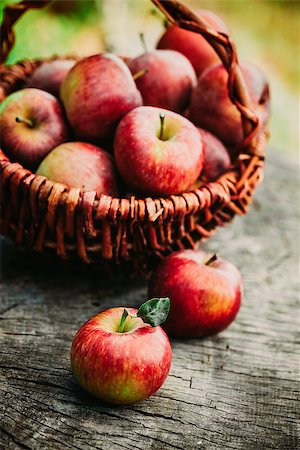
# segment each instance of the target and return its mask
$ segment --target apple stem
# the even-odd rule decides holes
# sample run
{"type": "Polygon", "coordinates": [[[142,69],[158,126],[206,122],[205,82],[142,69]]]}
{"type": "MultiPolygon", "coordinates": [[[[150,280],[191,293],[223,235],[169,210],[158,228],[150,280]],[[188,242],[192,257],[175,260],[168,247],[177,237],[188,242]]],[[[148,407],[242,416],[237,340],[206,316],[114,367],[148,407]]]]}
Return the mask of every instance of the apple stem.
{"type": "Polygon", "coordinates": [[[159,139],[162,140],[163,140],[164,125],[165,119],[165,114],[160,113],[160,116],[159,114],[161,124],[160,131],[159,139]]]}
{"type": "Polygon", "coordinates": [[[127,310],[125,309],[124,308],[122,315],[119,326],[118,331],[119,333],[123,333],[124,332],[124,328],[126,319],[127,318],[129,314],[127,310]]]}
{"type": "Polygon", "coordinates": [[[217,260],[217,256],[216,254],[212,254],[214,255],[210,257],[204,264],[208,266],[213,262],[217,260]]]}
{"type": "Polygon", "coordinates": [[[149,300],[142,304],[138,310],[136,315],[133,315],[128,312],[126,308],[124,308],[121,318],[117,333],[124,333],[125,322],[127,317],[129,316],[132,318],[141,318],[144,323],[149,324],[153,327],[158,326],[165,322],[169,313],[170,309],[170,299],[167,297],[163,298],[153,298],[149,300]]]}
{"type": "Polygon", "coordinates": [[[16,122],[18,123],[22,123],[26,124],[29,128],[33,128],[34,124],[33,123],[30,119],[27,119],[23,117],[19,116],[18,115],[15,119],[16,122]]]}
{"type": "Polygon", "coordinates": [[[135,81],[146,74],[149,71],[147,70],[149,69],[146,68],[142,69],[137,72],[133,75],[133,78],[135,81]]]}
{"type": "Polygon", "coordinates": [[[143,48],[145,53],[148,53],[148,50],[144,35],[144,33],[139,33],[139,35],[142,45],[143,48]]]}

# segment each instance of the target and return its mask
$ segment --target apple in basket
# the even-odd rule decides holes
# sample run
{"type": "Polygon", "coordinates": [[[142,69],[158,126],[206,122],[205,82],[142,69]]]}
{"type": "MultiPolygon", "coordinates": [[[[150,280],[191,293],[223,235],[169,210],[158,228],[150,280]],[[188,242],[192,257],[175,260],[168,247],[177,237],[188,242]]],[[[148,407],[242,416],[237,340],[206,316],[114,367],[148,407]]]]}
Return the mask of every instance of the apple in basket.
{"type": "Polygon", "coordinates": [[[194,125],[182,116],[174,112],[150,106],[142,106],[131,111],[120,122],[117,129],[114,142],[115,158],[116,165],[123,179],[132,190],[144,194],[156,196],[167,196],[189,190],[199,176],[203,166],[203,148],[200,134],[194,125]]]}
{"type": "Polygon", "coordinates": [[[145,74],[136,80],[136,84],[142,95],[144,105],[165,108],[180,113],[184,111],[190,100],[192,88],[196,86],[196,77],[194,69],[188,59],[182,54],[172,50],[154,50],[145,53],[131,60],[128,65],[133,75],[143,70],[147,70],[145,74]]]}
{"type": "MultiPolygon", "coordinates": [[[[180,52],[188,58],[193,66],[198,77],[207,67],[213,64],[218,63],[220,60],[218,56],[214,50],[204,37],[198,33],[183,29],[177,26],[173,25],[167,28],[167,29],[160,39],[157,45],[157,49],[172,49],[180,52]]],[[[229,30],[225,22],[217,15],[211,11],[202,9],[197,11],[199,16],[206,20],[213,29],[223,33],[230,34],[229,30]]]]}
{"type": "Polygon", "coordinates": [[[231,162],[229,154],[222,142],[218,139],[211,133],[203,129],[197,128],[200,134],[203,142],[204,156],[204,165],[203,170],[201,175],[205,180],[209,181],[213,181],[230,168],[231,162]]]}
{"type": "MultiPolygon", "coordinates": [[[[193,91],[189,118],[196,125],[210,131],[220,139],[226,146],[233,147],[241,143],[243,139],[243,135],[241,119],[241,115],[237,108],[231,101],[229,97],[227,84],[228,82],[228,74],[222,63],[209,68],[199,77],[197,86],[193,91]]],[[[253,110],[258,115],[261,127],[265,126],[270,116],[270,99],[268,82],[264,73],[258,66],[248,62],[242,62],[240,65],[242,73],[249,91],[250,98],[253,104],[253,110]]],[[[235,156],[234,150],[231,150],[232,156],[235,156]]]]}
{"type": "Polygon", "coordinates": [[[102,194],[117,196],[117,186],[113,159],[110,154],[99,147],[83,142],[66,142],[52,150],[41,163],[37,170],[36,174],[44,176],[50,180],[63,184],[70,188],[79,188],[83,191],[96,191],[98,197],[102,194]]]}
{"type": "Polygon", "coordinates": [[[61,86],[60,95],[65,108],[68,119],[77,136],[82,139],[86,140],[97,141],[111,137],[118,123],[123,116],[132,109],[138,106],[142,105],[142,97],[136,86],[130,71],[124,61],[116,55],[105,53],[84,58],[77,62],[64,79],[61,86]]]}
{"type": "Polygon", "coordinates": [[[38,88],[46,91],[57,97],[59,96],[60,87],[63,80],[69,71],[74,65],[76,61],[69,59],[59,59],[51,61],[42,63],[39,67],[36,68],[30,77],[27,81],[25,85],[27,87],[34,88],[38,88]]]}
{"type": "Polygon", "coordinates": [[[104,401],[115,404],[131,404],[146,399],[157,391],[164,382],[170,370],[172,355],[169,339],[163,330],[159,325],[166,319],[170,305],[169,298],[147,300],[139,309],[118,307],[109,309],[98,314],[86,322],[78,331],[73,341],[71,349],[71,364],[73,373],[78,382],[86,391],[104,401]]]}
{"type": "Polygon", "coordinates": [[[234,319],[239,311],[242,294],[242,278],[237,268],[229,262],[221,258],[203,251],[184,250],[175,253],[163,259],[152,275],[149,281],[148,292],[151,296],[169,296],[171,303],[170,313],[166,322],[163,327],[169,335],[179,337],[197,337],[219,333],[227,327],[234,319]]]}
{"type": "Polygon", "coordinates": [[[0,118],[1,144],[5,152],[12,160],[20,162],[26,167],[34,170],[42,160],[52,149],[66,140],[68,135],[62,109],[57,99],[52,95],[42,90],[30,88],[26,88],[10,94],[0,105],[0,118]]]}

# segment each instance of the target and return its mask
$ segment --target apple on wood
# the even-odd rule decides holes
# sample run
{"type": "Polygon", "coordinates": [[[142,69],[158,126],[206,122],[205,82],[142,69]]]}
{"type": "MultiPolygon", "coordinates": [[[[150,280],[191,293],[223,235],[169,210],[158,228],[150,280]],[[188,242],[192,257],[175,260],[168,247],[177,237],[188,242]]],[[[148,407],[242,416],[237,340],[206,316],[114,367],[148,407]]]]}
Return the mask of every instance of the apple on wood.
{"type": "Polygon", "coordinates": [[[12,160],[20,162],[26,167],[31,169],[35,169],[45,156],[56,146],[67,140],[68,134],[62,109],[57,99],[52,95],[40,89],[27,88],[15,92],[9,95],[0,105],[0,118],[1,142],[4,151],[12,160]]]}
{"type": "Polygon", "coordinates": [[[202,139],[204,152],[204,165],[202,173],[203,178],[208,181],[213,181],[220,176],[230,168],[231,162],[229,154],[222,142],[218,139],[211,133],[203,129],[197,128],[200,134],[202,139]]]}
{"type": "Polygon", "coordinates": [[[27,81],[25,86],[32,88],[38,88],[46,91],[57,97],[59,96],[60,87],[63,80],[69,71],[74,65],[77,61],[70,59],[60,59],[42,63],[39,67],[36,68],[30,77],[27,81]]]}
{"type": "MultiPolygon", "coordinates": [[[[206,129],[218,137],[226,146],[231,147],[231,156],[235,157],[235,147],[243,142],[243,133],[241,115],[236,106],[231,102],[228,92],[228,74],[222,63],[211,67],[206,70],[198,80],[198,86],[193,90],[189,119],[196,125],[206,129]]],[[[264,73],[258,66],[248,62],[241,62],[240,67],[249,91],[253,111],[259,116],[261,129],[267,124],[270,114],[270,98],[268,82],[264,73]]]]}
{"type": "Polygon", "coordinates": [[[164,327],[168,335],[188,338],[216,334],[227,328],[237,315],[240,307],[242,295],[242,278],[237,268],[228,261],[200,250],[182,250],[164,258],[152,275],[149,281],[148,292],[150,296],[168,296],[171,302],[170,313],[164,327]]]}
{"type": "Polygon", "coordinates": [[[75,64],[62,82],[60,93],[66,112],[69,121],[77,136],[85,140],[97,141],[111,137],[120,119],[129,111],[138,106],[142,105],[142,97],[136,86],[130,71],[124,61],[116,55],[105,53],[84,58],[75,64]]]}
{"type": "Polygon", "coordinates": [[[114,142],[115,159],[116,165],[123,179],[132,190],[144,194],[158,196],[167,196],[189,190],[199,176],[203,166],[203,147],[199,132],[191,122],[177,113],[154,107],[144,106],[135,109],[127,114],[121,121],[117,129],[114,142]]]}
{"type": "Polygon", "coordinates": [[[196,85],[197,82],[195,72],[189,60],[182,54],[172,50],[154,50],[145,53],[130,61],[128,65],[133,75],[145,70],[146,74],[136,79],[136,85],[142,95],[144,105],[159,107],[174,111],[179,113],[183,112],[190,100],[192,90],[196,85]]]}
{"type": "Polygon", "coordinates": [[[52,150],[41,163],[36,173],[46,177],[50,180],[63,184],[70,188],[79,188],[83,191],[96,191],[98,197],[102,194],[117,196],[117,189],[114,165],[112,156],[101,148],[91,144],[83,142],[66,142],[52,150]]]}
{"type": "Polygon", "coordinates": [[[73,341],[71,349],[71,364],[73,373],[79,384],[89,393],[104,401],[115,404],[131,404],[146,399],[157,391],[164,382],[170,370],[172,355],[169,339],[163,330],[159,325],[166,319],[170,305],[169,298],[147,300],[138,310],[131,308],[112,308],[102,312],[88,320],[78,331],[73,341]]]}
{"type": "MultiPolygon", "coordinates": [[[[197,75],[198,76],[208,67],[213,64],[218,63],[220,60],[215,51],[202,35],[195,32],[183,29],[175,25],[170,25],[160,39],[157,45],[157,49],[170,49],[175,50],[186,56],[192,64],[197,75]]],[[[226,24],[218,15],[213,12],[208,10],[200,9],[196,13],[208,22],[208,23],[214,30],[225,33],[229,35],[230,32],[226,24]]]]}

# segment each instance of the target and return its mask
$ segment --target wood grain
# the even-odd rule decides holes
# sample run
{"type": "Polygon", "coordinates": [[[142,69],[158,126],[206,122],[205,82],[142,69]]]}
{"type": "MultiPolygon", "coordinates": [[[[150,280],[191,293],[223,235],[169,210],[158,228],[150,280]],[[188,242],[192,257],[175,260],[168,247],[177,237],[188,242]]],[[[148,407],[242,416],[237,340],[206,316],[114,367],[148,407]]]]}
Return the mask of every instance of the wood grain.
{"type": "Polygon", "coordinates": [[[6,239],[2,241],[2,271],[0,316],[0,449],[96,449],[111,450],[134,449],[181,449],[188,450],[241,449],[245,450],[294,449],[299,448],[299,431],[297,427],[299,408],[299,284],[298,277],[299,255],[299,206],[296,193],[300,190],[296,166],[270,153],[265,178],[249,214],[243,218],[236,218],[232,224],[207,242],[206,247],[221,254],[236,264],[243,274],[245,285],[243,305],[236,321],[228,330],[218,336],[202,340],[172,341],[173,363],[169,377],[158,393],[146,401],[129,407],[109,407],[84,394],[73,379],[69,365],[69,350],[74,333],[83,322],[101,309],[114,305],[136,306],[142,303],[146,295],[146,281],[130,279],[120,275],[111,280],[92,268],[81,272],[77,267],[65,267],[54,261],[46,262],[41,258],[18,249],[6,239]]]}

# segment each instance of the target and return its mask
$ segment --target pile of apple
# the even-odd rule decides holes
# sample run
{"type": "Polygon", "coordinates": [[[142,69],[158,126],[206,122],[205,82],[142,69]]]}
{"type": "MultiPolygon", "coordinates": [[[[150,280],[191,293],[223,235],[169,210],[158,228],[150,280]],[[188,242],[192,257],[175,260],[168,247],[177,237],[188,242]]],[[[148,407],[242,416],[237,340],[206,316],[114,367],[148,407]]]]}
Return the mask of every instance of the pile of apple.
{"type": "MultiPolygon", "coordinates": [[[[44,63],[35,70],[23,89],[9,95],[0,106],[0,121],[3,151],[13,160],[53,181],[74,188],[115,196],[131,193],[140,196],[167,196],[190,190],[200,181],[213,181],[228,169],[237,157],[236,150],[243,139],[240,113],[228,98],[228,74],[215,53],[203,37],[171,25],[160,39],[156,50],[148,51],[134,59],[126,60],[108,53],[87,57],[78,61],[58,60],[44,63]]],[[[81,327],[74,339],[71,352],[72,369],[79,383],[90,393],[112,403],[129,404],[149,397],[162,385],[170,369],[172,354],[168,335],[178,337],[196,337],[215,334],[225,329],[235,318],[240,306],[242,291],[242,278],[236,267],[223,259],[201,251],[184,250],[171,255],[164,259],[151,276],[148,289],[149,297],[155,296],[138,310],[130,308],[113,308],[98,314],[81,327]],[[159,325],[164,322],[164,331],[159,325]]],[[[269,87],[263,72],[253,64],[242,62],[241,67],[260,126],[264,128],[269,118],[269,87]]],[[[215,30],[230,34],[226,24],[211,11],[199,12],[215,30]]]]}
{"type": "MultiPolygon", "coordinates": [[[[0,121],[3,151],[13,160],[53,181],[86,191],[96,191],[98,197],[102,194],[124,197],[128,192],[140,196],[167,196],[191,190],[198,182],[214,180],[230,167],[236,156],[236,149],[243,139],[240,113],[229,99],[227,85],[228,75],[215,52],[201,35],[171,25],[158,42],[157,49],[147,52],[133,59],[123,59],[115,55],[107,53],[87,57],[80,60],[57,60],[42,63],[33,73],[22,89],[9,95],[0,106],[0,121]]],[[[261,126],[265,125],[269,117],[269,89],[265,76],[259,68],[249,63],[242,63],[241,68],[250,93],[254,108],[260,119],[261,126]]],[[[208,11],[199,11],[209,24],[219,31],[229,33],[227,26],[218,16],[208,11]]]]}

